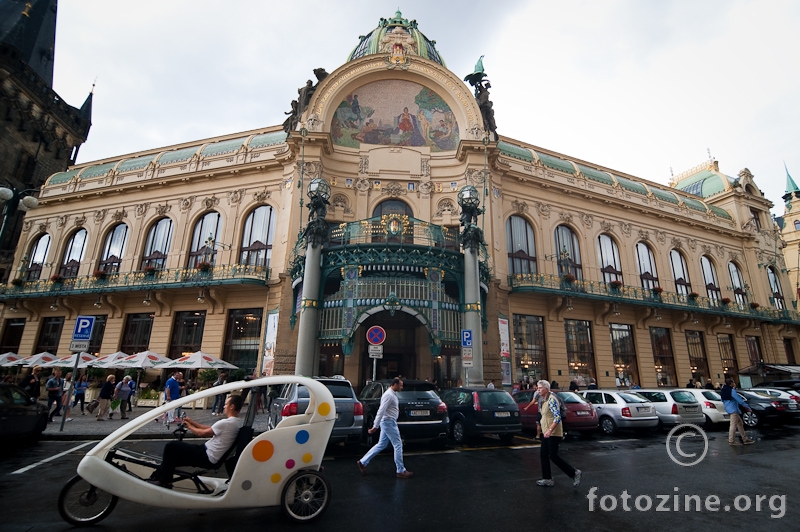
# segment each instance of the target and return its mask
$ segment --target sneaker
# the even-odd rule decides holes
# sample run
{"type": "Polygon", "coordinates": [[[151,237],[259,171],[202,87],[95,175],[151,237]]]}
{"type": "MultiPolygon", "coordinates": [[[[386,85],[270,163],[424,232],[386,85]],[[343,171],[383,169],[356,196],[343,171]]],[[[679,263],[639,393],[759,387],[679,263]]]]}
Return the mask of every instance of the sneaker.
{"type": "Polygon", "coordinates": [[[582,471],[576,468],[575,473],[573,479],[573,487],[579,487],[581,481],[582,471]]]}
{"type": "Polygon", "coordinates": [[[754,444],[755,442],[756,441],[752,439],[748,439],[744,441],[744,445],[754,444]]]}
{"type": "Polygon", "coordinates": [[[362,475],[366,475],[367,470],[365,466],[358,460],[357,463],[357,465],[362,475]]]}
{"type": "Polygon", "coordinates": [[[67,417],[66,422],[70,422],[73,421],[73,418],[68,418],[67,417]]]}
{"type": "Polygon", "coordinates": [[[397,476],[399,478],[407,479],[413,477],[413,472],[407,470],[400,473],[398,473],[397,476]]]}
{"type": "Polygon", "coordinates": [[[81,415],[84,416],[86,415],[85,412],[82,412],[81,415]]]}
{"type": "Polygon", "coordinates": [[[743,444],[738,441],[729,441],[729,445],[736,446],[740,446],[743,444]]]}
{"type": "Polygon", "coordinates": [[[536,482],[537,485],[544,487],[553,487],[555,482],[551,479],[541,479],[536,482]]]}

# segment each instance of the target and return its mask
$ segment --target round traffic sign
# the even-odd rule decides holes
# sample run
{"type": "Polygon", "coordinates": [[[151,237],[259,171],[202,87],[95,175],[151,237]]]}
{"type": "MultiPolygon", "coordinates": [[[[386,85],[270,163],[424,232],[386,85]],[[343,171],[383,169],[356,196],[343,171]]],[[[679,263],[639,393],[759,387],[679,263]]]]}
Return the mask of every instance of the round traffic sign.
{"type": "Polygon", "coordinates": [[[373,345],[381,345],[385,341],[386,337],[386,331],[382,327],[378,326],[372,326],[367,330],[366,334],[366,338],[369,343],[373,345]]]}

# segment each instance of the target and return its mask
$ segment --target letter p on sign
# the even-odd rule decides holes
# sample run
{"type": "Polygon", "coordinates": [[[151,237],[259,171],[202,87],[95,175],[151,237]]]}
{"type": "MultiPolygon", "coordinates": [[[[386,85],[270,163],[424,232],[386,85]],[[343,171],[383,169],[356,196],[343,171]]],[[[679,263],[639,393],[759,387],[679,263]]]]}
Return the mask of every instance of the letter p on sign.
{"type": "Polygon", "coordinates": [[[77,341],[87,341],[91,340],[92,331],[95,320],[95,316],[77,316],[75,327],[73,334],[72,340],[77,341]]]}

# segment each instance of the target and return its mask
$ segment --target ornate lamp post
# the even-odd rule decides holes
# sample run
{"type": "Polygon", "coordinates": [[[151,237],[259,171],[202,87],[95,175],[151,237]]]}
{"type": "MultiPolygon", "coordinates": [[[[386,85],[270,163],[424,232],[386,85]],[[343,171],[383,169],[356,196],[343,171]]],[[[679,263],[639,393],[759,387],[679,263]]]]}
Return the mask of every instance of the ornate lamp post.
{"type": "MultiPolygon", "coordinates": [[[[482,336],[480,286],[478,259],[480,247],[484,242],[483,232],[476,224],[480,211],[480,196],[476,188],[472,186],[465,186],[458,192],[458,202],[462,210],[460,221],[463,228],[461,235],[461,243],[464,250],[464,273],[465,277],[464,298],[464,303],[462,311],[462,321],[464,328],[472,331],[472,357],[471,366],[465,365],[465,383],[469,385],[470,372],[468,368],[472,368],[471,376],[474,382],[480,386],[483,382],[482,336]]],[[[468,357],[462,357],[462,365],[469,362],[468,357]]]]}
{"type": "Polygon", "coordinates": [[[34,192],[38,192],[38,189],[34,189],[18,190],[14,187],[8,188],[4,187],[0,187],[0,200],[6,202],[3,211],[2,227],[0,227],[0,246],[4,245],[4,241],[9,224],[9,219],[13,218],[19,210],[25,211],[37,207],[39,202],[37,198],[31,195],[25,195],[34,192]]]}
{"type": "Polygon", "coordinates": [[[323,178],[315,178],[309,184],[307,193],[309,198],[309,220],[303,235],[306,240],[306,250],[302,292],[295,372],[298,375],[310,376],[315,374],[319,361],[319,353],[316,345],[320,305],[318,300],[320,288],[321,268],[320,264],[322,247],[328,239],[328,225],[325,218],[331,192],[330,185],[323,178]]]}

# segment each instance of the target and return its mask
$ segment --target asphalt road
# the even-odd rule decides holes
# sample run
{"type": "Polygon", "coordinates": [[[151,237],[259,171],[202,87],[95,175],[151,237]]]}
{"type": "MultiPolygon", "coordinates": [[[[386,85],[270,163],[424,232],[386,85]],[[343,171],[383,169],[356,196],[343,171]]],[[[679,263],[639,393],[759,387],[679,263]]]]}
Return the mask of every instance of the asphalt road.
{"type": "MultiPolygon", "coordinates": [[[[800,426],[752,432],[759,440],[754,446],[730,447],[724,431],[708,432],[708,451],[703,460],[691,467],[678,466],[670,459],[665,444],[667,434],[623,433],[615,437],[596,436],[590,439],[568,439],[562,446],[561,456],[585,473],[579,489],[554,466],[555,488],[540,488],[534,482],[540,477],[539,446],[530,439],[517,437],[513,446],[502,446],[497,440],[485,438],[470,446],[433,450],[414,443],[406,447],[406,466],[416,474],[410,480],[396,479],[391,454],[384,453],[373,461],[366,477],[361,476],[354,462],[361,454],[339,448],[330,450],[323,466],[332,489],[332,502],[327,512],[307,528],[322,531],[369,530],[391,531],[508,530],[664,531],[697,530],[798,531],[798,479],[800,475],[800,426]],[[686,495],[700,501],[701,511],[685,511],[686,495]]],[[[80,457],[95,444],[76,441],[45,441],[31,447],[4,450],[0,462],[0,528],[5,532],[71,529],[58,515],[56,500],[62,485],[73,475],[80,457]]],[[[299,526],[284,519],[279,508],[191,512],[147,507],[121,500],[111,515],[93,529],[118,532],[152,530],[266,530],[273,531],[296,530],[299,526]]],[[[686,437],[680,451],[702,453],[704,443],[701,437],[686,437]]],[[[164,441],[146,440],[135,444],[158,450],[164,441]]]]}

